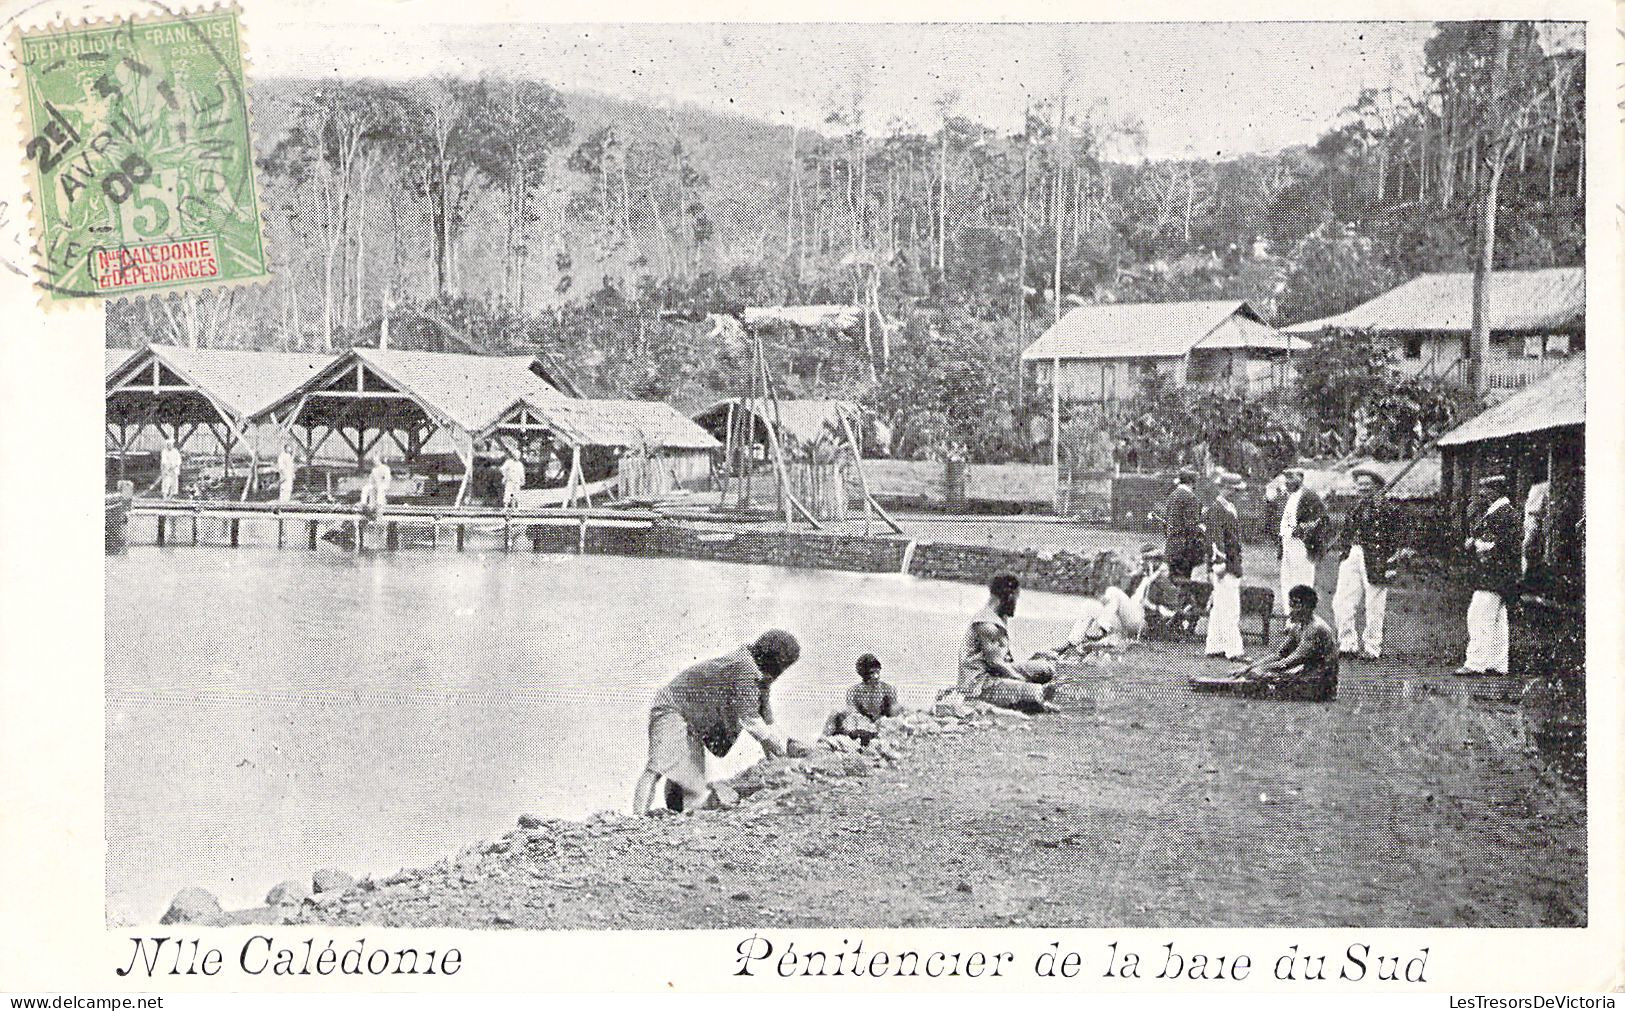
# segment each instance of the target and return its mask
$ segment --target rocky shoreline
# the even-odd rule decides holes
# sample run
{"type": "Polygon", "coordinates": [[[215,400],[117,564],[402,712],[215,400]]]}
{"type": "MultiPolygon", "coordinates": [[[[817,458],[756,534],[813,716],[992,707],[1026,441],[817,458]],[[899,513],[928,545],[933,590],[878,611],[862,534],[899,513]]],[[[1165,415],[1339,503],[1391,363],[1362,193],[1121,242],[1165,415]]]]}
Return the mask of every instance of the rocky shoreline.
{"type": "MultiPolygon", "coordinates": [[[[566,857],[610,840],[618,844],[681,845],[670,826],[724,818],[758,820],[806,802],[812,792],[827,785],[866,777],[904,762],[922,738],[948,738],[1026,725],[1030,716],[981,703],[944,700],[929,711],[912,711],[877,721],[882,735],[864,745],[850,737],[822,737],[804,758],[764,758],[730,779],[716,783],[716,803],[708,810],[687,814],[659,812],[642,818],[607,810],[580,821],[520,814],[516,828],[495,840],[475,844],[429,867],[400,870],[383,878],[357,877],[336,868],[317,869],[308,881],[286,880],[271,887],[261,906],[227,912],[212,893],[198,886],[181,889],[159,921],[163,925],[184,923],[208,926],[367,921],[366,911],[399,898],[426,899],[458,888],[505,879],[515,858],[522,856],[534,879],[565,891],[575,886],[564,867],[566,857]]],[[[514,926],[512,919],[495,914],[487,926],[514,926]]],[[[733,901],[748,901],[749,896],[740,892],[733,901]]]]}

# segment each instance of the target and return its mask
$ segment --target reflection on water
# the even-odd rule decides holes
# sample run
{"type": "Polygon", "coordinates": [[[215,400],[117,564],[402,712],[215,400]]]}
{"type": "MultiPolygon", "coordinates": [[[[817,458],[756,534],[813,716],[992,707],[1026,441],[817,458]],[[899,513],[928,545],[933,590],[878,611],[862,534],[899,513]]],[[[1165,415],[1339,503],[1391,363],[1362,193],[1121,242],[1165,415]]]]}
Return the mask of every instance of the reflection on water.
{"type": "MultiPolygon", "coordinates": [[[[907,704],[922,704],[950,678],[963,623],[984,601],[978,587],[894,576],[777,569],[669,559],[411,552],[354,555],[335,551],[139,547],[107,560],[106,622],[108,914],[114,924],[153,922],[177,890],[191,884],[213,890],[229,909],[256,904],[273,883],[328,865],[367,874],[427,863],[508,829],[520,811],[575,817],[606,808],[624,809],[645,755],[647,701],[684,664],[734,647],[769,626],[788,627],[803,640],[803,658],[774,692],[779,722],[792,734],[813,735],[852,679],[854,657],[875,650],[907,704]]],[[[1025,594],[1012,632],[1020,646],[1035,648],[1063,639],[1072,618],[1067,597],[1025,594]]],[[[716,770],[725,773],[753,761],[760,751],[747,739],[716,770]]]]}

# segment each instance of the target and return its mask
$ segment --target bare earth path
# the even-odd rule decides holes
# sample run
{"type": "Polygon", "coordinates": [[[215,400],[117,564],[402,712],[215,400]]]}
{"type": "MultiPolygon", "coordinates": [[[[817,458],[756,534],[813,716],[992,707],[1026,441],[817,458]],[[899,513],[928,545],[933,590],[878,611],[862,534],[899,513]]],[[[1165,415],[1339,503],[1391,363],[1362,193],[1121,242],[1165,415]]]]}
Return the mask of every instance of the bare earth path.
{"type": "Polygon", "coordinates": [[[1150,645],[1078,683],[1061,715],[950,726],[900,738],[903,756],[896,766],[831,755],[833,774],[792,775],[733,810],[648,820],[609,815],[586,823],[544,822],[425,871],[408,872],[280,914],[296,921],[541,929],[827,926],[1574,926],[1586,923],[1584,799],[1559,783],[1528,741],[1513,685],[1466,683],[1393,665],[1354,665],[1345,672],[1340,699],[1329,705],[1260,702],[1188,693],[1183,678],[1194,669],[1219,669],[1182,648],[1150,645]]]}

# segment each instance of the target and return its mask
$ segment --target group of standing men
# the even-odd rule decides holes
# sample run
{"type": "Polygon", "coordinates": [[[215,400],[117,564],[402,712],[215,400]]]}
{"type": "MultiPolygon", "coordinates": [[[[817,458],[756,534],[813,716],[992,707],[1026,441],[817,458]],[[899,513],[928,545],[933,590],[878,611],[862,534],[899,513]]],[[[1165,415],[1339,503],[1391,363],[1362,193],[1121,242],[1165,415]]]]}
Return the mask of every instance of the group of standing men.
{"type": "MultiPolygon", "coordinates": [[[[1336,585],[1331,604],[1340,653],[1373,661],[1382,655],[1388,594],[1402,556],[1395,510],[1387,498],[1384,476],[1369,467],[1352,471],[1358,495],[1335,538],[1330,535],[1332,522],[1322,497],[1304,485],[1305,471],[1292,467],[1283,473],[1286,492],[1279,525],[1281,560],[1278,602],[1287,605],[1297,587],[1315,588],[1317,564],[1331,546],[1341,550],[1336,585]]],[[[1459,675],[1508,673],[1508,602],[1515,600],[1545,513],[1549,485],[1543,482],[1532,486],[1522,520],[1508,495],[1505,475],[1491,475],[1479,481],[1480,496],[1465,547],[1471,556],[1473,596],[1466,617],[1468,644],[1459,675]]],[[[1246,486],[1237,475],[1218,474],[1214,502],[1204,510],[1194,489],[1196,473],[1182,470],[1162,512],[1167,526],[1167,552],[1176,577],[1192,578],[1205,561],[1213,589],[1206,644],[1207,655],[1240,659],[1239,599],[1242,558],[1240,527],[1232,496],[1246,486]]]]}

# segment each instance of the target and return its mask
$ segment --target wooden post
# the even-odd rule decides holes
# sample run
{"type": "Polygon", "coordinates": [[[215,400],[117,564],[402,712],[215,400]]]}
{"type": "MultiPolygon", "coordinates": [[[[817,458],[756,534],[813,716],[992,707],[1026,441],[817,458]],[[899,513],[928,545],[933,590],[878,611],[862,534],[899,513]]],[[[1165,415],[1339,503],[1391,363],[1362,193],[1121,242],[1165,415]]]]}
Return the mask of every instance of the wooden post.
{"type": "Polygon", "coordinates": [[[388,521],[386,528],[386,549],[391,550],[397,550],[399,546],[399,542],[398,525],[397,521],[388,521]]]}
{"type": "Polygon", "coordinates": [[[439,516],[432,516],[430,521],[431,543],[431,550],[438,550],[438,532],[439,516]]]}
{"type": "Polygon", "coordinates": [[[585,554],[587,534],[587,518],[583,516],[579,519],[578,542],[578,554],[585,554]]]}
{"type": "Polygon", "coordinates": [[[308,530],[307,534],[308,544],[308,549],[312,551],[317,550],[317,542],[318,524],[316,520],[310,520],[308,523],[308,530]]]}
{"type": "Polygon", "coordinates": [[[503,547],[505,552],[511,551],[511,523],[509,518],[505,511],[503,519],[503,547]]]}
{"type": "Polygon", "coordinates": [[[364,519],[357,517],[354,521],[355,532],[353,548],[353,551],[358,554],[362,551],[364,534],[366,524],[364,519]]]}
{"type": "Polygon", "coordinates": [[[458,522],[456,530],[456,550],[461,553],[464,550],[465,542],[465,524],[458,522]]]}
{"type": "Polygon", "coordinates": [[[157,546],[162,547],[166,545],[166,537],[167,517],[160,513],[157,517],[157,525],[156,542],[157,546]]]}
{"type": "Polygon", "coordinates": [[[233,518],[229,522],[229,545],[234,548],[239,546],[239,529],[240,519],[233,518]]]}
{"type": "Polygon", "coordinates": [[[192,546],[198,545],[199,536],[198,532],[199,522],[198,512],[194,509],[191,518],[191,542],[192,546]]]}
{"type": "Polygon", "coordinates": [[[284,521],[279,512],[277,518],[277,548],[280,549],[284,548],[285,538],[284,521]]]}

